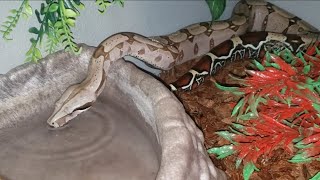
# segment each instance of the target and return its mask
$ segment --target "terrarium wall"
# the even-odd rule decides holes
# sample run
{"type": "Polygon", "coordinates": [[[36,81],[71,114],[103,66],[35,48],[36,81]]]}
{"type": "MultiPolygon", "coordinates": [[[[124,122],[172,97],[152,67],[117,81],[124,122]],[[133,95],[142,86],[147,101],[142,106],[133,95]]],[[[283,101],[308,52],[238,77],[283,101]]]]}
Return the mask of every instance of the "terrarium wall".
{"type": "MultiPolygon", "coordinates": [[[[99,14],[97,10],[97,6],[92,2],[88,1],[82,1],[86,6],[85,10],[82,10],[77,22],[76,28],[74,28],[74,33],[77,42],[82,42],[92,46],[96,46],[104,39],[114,33],[122,31],[133,31],[148,36],[166,34],[170,33],[190,24],[205,21],[209,21],[211,17],[205,0],[191,1],[147,1],[125,0],[125,7],[123,8],[116,6],[111,7],[107,13],[103,15],[99,14]]],[[[33,26],[38,27],[36,17],[32,16],[28,21],[21,21],[12,34],[14,41],[6,42],[0,38],[0,74],[3,74],[14,67],[22,63],[25,58],[24,54],[30,46],[29,39],[33,36],[28,32],[28,28],[33,26]]],[[[320,5],[320,1],[296,1],[294,2],[277,0],[271,2],[287,10],[309,22],[316,27],[320,28],[320,21],[313,21],[318,13],[318,8],[320,5]]],[[[18,8],[21,2],[17,0],[13,1],[0,1],[0,22],[3,22],[8,14],[9,9],[18,8]]],[[[229,17],[234,6],[238,0],[227,0],[227,6],[224,14],[222,15],[221,19],[225,19],[229,17]]],[[[36,8],[40,7],[41,1],[31,0],[31,5],[36,8]]],[[[148,68],[144,66],[142,68],[148,68]]]]}

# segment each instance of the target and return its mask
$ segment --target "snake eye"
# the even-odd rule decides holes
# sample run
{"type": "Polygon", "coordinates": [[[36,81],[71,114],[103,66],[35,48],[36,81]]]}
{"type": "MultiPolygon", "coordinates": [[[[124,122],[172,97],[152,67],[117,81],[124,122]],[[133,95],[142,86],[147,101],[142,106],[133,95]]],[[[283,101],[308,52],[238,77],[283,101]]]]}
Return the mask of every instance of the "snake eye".
{"type": "Polygon", "coordinates": [[[87,103],[75,109],[74,109],[72,113],[76,112],[77,111],[83,111],[87,110],[92,107],[92,102],[88,102],[90,103],[87,103]]]}

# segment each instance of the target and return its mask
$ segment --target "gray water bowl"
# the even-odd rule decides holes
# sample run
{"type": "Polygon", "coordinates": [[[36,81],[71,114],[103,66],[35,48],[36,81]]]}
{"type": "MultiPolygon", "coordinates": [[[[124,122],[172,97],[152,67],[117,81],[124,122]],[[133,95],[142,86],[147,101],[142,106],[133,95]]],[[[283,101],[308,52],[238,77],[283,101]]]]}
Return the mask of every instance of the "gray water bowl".
{"type": "Polygon", "coordinates": [[[152,179],[167,180],[188,180],[225,179],[225,174],[214,166],[210,160],[203,145],[203,137],[202,133],[186,113],[182,105],[176,98],[165,86],[155,79],[124,60],[120,60],[113,64],[108,73],[106,88],[92,108],[77,117],[64,127],[60,129],[53,129],[47,126],[46,121],[53,109],[54,103],[61,95],[68,86],[80,82],[85,76],[89,60],[95,48],[83,45],[83,50],[80,56],[75,56],[62,52],[58,52],[43,59],[37,64],[25,64],[13,69],[5,75],[0,75],[0,179],[7,180],[120,180],[148,180],[152,179]]]}

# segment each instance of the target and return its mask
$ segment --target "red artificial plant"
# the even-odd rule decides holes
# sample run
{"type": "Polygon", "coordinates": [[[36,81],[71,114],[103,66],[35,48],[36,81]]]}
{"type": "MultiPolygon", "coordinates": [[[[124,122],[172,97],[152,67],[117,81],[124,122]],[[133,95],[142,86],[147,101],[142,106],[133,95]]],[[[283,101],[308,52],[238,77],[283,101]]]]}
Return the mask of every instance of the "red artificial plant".
{"type": "MultiPolygon", "coordinates": [[[[236,168],[243,162],[244,166],[243,177],[247,180],[254,171],[258,170],[254,165],[259,157],[263,155],[270,156],[275,149],[281,148],[293,156],[289,161],[294,163],[303,162],[308,162],[314,160],[320,160],[320,64],[320,52],[315,45],[305,53],[300,52],[294,55],[288,50],[280,52],[267,53],[261,62],[253,61],[254,70],[246,70],[248,76],[242,79],[232,76],[240,87],[228,87],[216,84],[218,88],[232,92],[237,95],[242,95],[242,97],[235,105],[232,112],[232,116],[236,116],[237,122],[232,124],[229,131],[220,131],[216,133],[232,143],[219,147],[215,147],[208,150],[209,153],[216,154],[219,159],[233,154],[237,154],[236,168]]],[[[317,173],[312,179],[320,178],[320,173],[317,173]]]]}

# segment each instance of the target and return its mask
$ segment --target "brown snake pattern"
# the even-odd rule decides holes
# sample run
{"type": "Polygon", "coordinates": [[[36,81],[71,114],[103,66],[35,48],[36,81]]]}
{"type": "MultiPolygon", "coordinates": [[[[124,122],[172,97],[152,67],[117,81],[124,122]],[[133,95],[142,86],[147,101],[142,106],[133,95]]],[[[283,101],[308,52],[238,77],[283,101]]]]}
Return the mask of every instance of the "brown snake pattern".
{"type": "Polygon", "coordinates": [[[316,32],[317,30],[313,27],[299,18],[272,4],[261,0],[240,0],[235,7],[231,18],[227,20],[210,23],[206,22],[194,24],[189,26],[169,35],[153,37],[147,37],[131,32],[118,33],[107,38],[99,45],[94,53],[89,65],[87,78],[82,82],[69,87],[57,102],[54,111],[47,121],[50,126],[57,127],[61,127],[80,113],[90,108],[105,86],[106,76],[110,65],[115,61],[127,55],[136,57],[156,68],[164,70],[170,69],[174,66],[203,55],[219,44],[237,35],[241,35],[247,32],[261,31],[291,34],[304,34],[308,32],[316,32]]]}
{"type": "Polygon", "coordinates": [[[236,36],[222,43],[215,47],[208,53],[204,56],[190,70],[176,81],[169,85],[172,91],[181,90],[190,90],[198,86],[203,82],[205,77],[215,74],[218,70],[224,66],[229,62],[244,59],[262,59],[266,52],[266,51],[273,52],[273,51],[282,52],[287,49],[294,53],[298,53],[300,51],[304,52],[310,47],[315,46],[319,47],[319,42],[320,38],[319,33],[307,34],[285,34],[262,31],[263,32],[250,32],[240,36],[236,36]]]}

